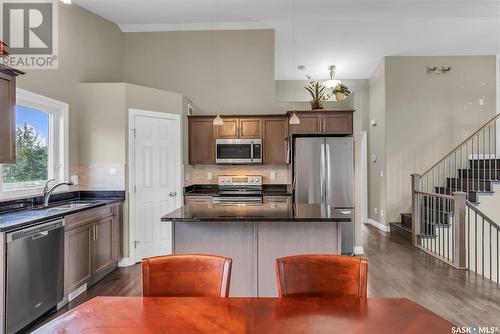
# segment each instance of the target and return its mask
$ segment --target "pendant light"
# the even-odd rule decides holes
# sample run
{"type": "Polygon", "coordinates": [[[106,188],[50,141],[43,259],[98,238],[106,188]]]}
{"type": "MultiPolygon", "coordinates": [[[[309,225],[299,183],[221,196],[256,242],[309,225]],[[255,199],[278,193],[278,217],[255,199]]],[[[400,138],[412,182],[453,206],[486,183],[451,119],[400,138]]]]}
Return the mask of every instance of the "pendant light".
{"type": "Polygon", "coordinates": [[[338,80],[334,79],[335,75],[336,66],[334,65],[330,65],[328,68],[330,72],[330,80],[328,80],[322,83],[322,85],[328,88],[334,88],[338,85],[341,84],[341,80],[338,80]]]}
{"type": "MultiPolygon", "coordinates": [[[[215,119],[213,121],[213,125],[216,126],[220,126],[224,124],[224,120],[220,117],[220,93],[219,66],[219,59],[217,56],[217,72],[216,76],[217,90],[217,115],[215,119]]],[[[216,11],[217,21],[218,23],[219,4],[219,0],[217,0],[216,3],[216,11]]],[[[217,51],[217,44],[215,44],[217,51]]],[[[219,31],[219,29],[216,30],[219,31]]]]}
{"type": "Polygon", "coordinates": [[[293,49],[293,74],[292,78],[293,86],[292,84],[293,94],[293,113],[289,120],[289,124],[292,125],[296,125],[300,124],[300,120],[296,114],[296,102],[295,81],[295,77],[296,59],[295,42],[296,38],[295,29],[295,0],[292,0],[292,19],[293,49]]]}

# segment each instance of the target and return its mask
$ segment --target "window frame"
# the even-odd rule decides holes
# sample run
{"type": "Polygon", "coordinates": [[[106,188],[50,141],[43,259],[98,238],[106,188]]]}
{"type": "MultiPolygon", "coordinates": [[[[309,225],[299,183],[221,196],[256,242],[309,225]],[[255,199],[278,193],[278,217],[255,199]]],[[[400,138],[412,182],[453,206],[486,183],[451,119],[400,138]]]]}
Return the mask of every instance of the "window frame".
{"type": "MultiPolygon", "coordinates": [[[[25,107],[49,113],[48,158],[48,179],[56,179],[56,182],[67,181],[69,176],[69,132],[68,128],[69,108],[68,104],[54,99],[30,92],[20,88],[16,88],[16,105],[21,105],[25,107]]],[[[45,181],[30,181],[14,183],[14,187],[5,189],[2,177],[2,173],[0,173],[0,199],[9,199],[19,197],[34,195],[41,195],[45,181]]]]}

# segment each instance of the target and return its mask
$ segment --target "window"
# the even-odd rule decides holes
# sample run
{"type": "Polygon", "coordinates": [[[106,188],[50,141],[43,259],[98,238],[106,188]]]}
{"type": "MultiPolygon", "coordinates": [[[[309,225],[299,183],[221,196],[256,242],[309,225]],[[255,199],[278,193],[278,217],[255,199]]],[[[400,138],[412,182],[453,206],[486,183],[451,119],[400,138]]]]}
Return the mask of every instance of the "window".
{"type": "Polygon", "coordinates": [[[39,194],[45,183],[48,179],[66,180],[68,176],[67,147],[68,147],[67,124],[68,106],[64,103],[19,89],[18,88],[16,104],[16,164],[0,164],[0,197],[9,198],[17,196],[39,194]]]}

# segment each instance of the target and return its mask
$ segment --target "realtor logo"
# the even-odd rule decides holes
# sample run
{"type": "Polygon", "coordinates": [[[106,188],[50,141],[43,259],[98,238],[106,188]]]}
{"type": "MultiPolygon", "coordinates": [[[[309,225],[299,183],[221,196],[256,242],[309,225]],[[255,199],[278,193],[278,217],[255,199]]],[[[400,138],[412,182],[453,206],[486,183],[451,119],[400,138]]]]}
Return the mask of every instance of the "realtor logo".
{"type": "Polygon", "coordinates": [[[23,1],[15,0],[0,0],[1,6],[1,15],[2,21],[0,39],[4,41],[8,46],[10,56],[1,59],[5,65],[21,69],[57,69],[57,20],[57,10],[58,4],[57,0],[27,0],[23,1]]]}

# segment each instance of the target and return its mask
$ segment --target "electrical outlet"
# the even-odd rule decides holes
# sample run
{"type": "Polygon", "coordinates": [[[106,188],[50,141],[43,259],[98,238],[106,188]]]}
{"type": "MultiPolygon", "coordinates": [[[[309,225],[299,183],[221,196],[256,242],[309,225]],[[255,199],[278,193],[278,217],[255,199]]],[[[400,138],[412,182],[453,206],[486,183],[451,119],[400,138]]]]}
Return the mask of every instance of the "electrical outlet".
{"type": "Polygon", "coordinates": [[[384,215],[384,210],[382,209],[380,209],[380,216],[383,217],[384,215]]]}
{"type": "Polygon", "coordinates": [[[380,172],[380,176],[383,177],[384,176],[384,172],[382,169],[380,172]]]}
{"type": "Polygon", "coordinates": [[[185,181],[189,181],[190,177],[189,173],[186,173],[185,176],[185,181]]]}
{"type": "Polygon", "coordinates": [[[378,208],[375,207],[374,210],[375,215],[379,214],[378,213],[378,208]]]}
{"type": "Polygon", "coordinates": [[[115,168],[109,168],[109,175],[113,176],[117,174],[117,169],[115,168]]]}
{"type": "Polygon", "coordinates": [[[480,99],[479,97],[479,105],[482,106],[485,104],[485,97],[481,97],[480,99]]]}
{"type": "Polygon", "coordinates": [[[72,175],[70,178],[70,179],[73,184],[74,185],[78,185],[79,181],[79,179],[78,175],[72,175]]]}
{"type": "Polygon", "coordinates": [[[271,171],[270,175],[270,179],[273,180],[277,179],[276,178],[276,171],[271,171]]]}
{"type": "Polygon", "coordinates": [[[208,180],[212,180],[213,174],[212,176],[212,172],[207,172],[207,178],[208,180]]]}

